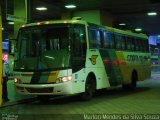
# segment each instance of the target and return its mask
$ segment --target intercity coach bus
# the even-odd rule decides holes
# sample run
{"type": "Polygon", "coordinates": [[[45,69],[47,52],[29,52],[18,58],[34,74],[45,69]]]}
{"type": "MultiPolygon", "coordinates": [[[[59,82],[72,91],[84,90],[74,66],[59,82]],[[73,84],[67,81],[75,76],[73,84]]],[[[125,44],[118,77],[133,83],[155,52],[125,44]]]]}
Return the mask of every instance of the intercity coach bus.
{"type": "Polygon", "coordinates": [[[39,96],[54,95],[52,96],[61,95],[66,95],[79,94],[83,100],[87,100],[91,99],[97,89],[108,88],[116,86],[121,85],[125,88],[132,88],[132,89],[136,87],[136,82],[144,80],[150,77],[151,73],[150,55],[149,50],[148,37],[144,34],[139,34],[121,30],[115,29],[110,27],[102,26],[90,23],[82,20],[73,19],[71,20],[67,20],[47,21],[27,24],[22,26],[19,31],[17,41],[16,52],[14,64],[14,77],[15,87],[17,91],[22,94],[36,95],[39,96]]]}

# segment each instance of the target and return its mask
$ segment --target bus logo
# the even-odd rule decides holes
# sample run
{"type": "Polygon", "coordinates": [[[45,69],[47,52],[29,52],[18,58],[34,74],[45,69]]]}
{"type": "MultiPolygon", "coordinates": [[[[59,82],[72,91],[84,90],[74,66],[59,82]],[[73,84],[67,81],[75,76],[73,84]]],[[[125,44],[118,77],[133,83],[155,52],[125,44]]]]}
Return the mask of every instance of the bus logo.
{"type": "Polygon", "coordinates": [[[89,58],[92,64],[95,65],[96,64],[96,60],[98,56],[99,55],[92,55],[91,58],[89,58]]]}

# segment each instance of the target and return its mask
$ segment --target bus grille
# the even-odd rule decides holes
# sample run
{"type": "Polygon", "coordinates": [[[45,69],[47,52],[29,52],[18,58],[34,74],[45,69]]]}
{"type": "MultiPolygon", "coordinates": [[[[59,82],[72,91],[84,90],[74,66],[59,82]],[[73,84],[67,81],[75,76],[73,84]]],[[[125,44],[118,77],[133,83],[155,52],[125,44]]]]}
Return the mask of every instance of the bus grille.
{"type": "Polygon", "coordinates": [[[28,92],[33,93],[52,93],[53,92],[53,88],[52,87],[50,88],[25,88],[28,92]]]}

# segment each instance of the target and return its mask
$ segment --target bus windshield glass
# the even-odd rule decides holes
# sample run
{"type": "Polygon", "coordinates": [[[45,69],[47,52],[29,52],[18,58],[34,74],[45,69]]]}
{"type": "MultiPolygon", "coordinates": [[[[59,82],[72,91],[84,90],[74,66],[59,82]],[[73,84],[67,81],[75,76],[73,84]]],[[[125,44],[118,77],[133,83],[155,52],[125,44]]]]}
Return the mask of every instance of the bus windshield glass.
{"type": "Polygon", "coordinates": [[[22,28],[19,32],[18,38],[17,51],[18,51],[17,58],[15,62],[15,69],[26,70],[45,70],[59,68],[69,67],[69,59],[70,55],[69,50],[70,52],[69,37],[69,26],[67,25],[52,25],[50,26],[38,26],[22,28]]]}

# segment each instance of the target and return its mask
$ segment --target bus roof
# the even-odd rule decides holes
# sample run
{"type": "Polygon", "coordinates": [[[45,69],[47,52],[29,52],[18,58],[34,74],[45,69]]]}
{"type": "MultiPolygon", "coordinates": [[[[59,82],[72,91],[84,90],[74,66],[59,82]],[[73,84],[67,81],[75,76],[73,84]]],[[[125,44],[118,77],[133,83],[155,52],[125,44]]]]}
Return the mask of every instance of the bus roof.
{"type": "Polygon", "coordinates": [[[146,39],[149,37],[145,34],[141,33],[134,33],[130,31],[117,29],[115,28],[110,27],[106,26],[106,27],[109,31],[113,31],[112,32],[121,34],[131,36],[138,37],[146,39]]]}
{"type": "Polygon", "coordinates": [[[67,24],[68,23],[75,24],[73,23],[87,24],[87,22],[82,20],[52,20],[48,21],[43,21],[39,22],[29,23],[21,26],[23,27],[34,26],[43,25],[56,24],[62,23],[67,24]]]}
{"type": "Polygon", "coordinates": [[[127,31],[114,28],[106,26],[99,25],[87,22],[88,21],[80,20],[73,19],[71,20],[54,20],[46,21],[31,23],[23,25],[21,26],[24,27],[35,26],[42,25],[57,24],[61,23],[68,24],[66,23],[74,24],[76,23],[89,25],[93,26],[97,26],[97,27],[105,29],[104,28],[107,30],[111,31],[115,33],[119,33],[125,35],[138,37],[146,39],[148,38],[147,35],[140,33],[134,33],[130,31],[127,31]]]}

